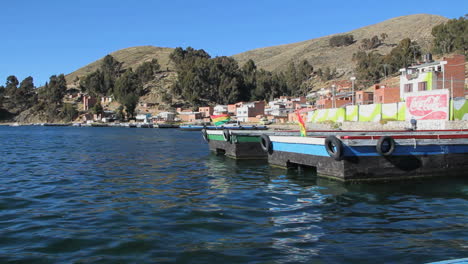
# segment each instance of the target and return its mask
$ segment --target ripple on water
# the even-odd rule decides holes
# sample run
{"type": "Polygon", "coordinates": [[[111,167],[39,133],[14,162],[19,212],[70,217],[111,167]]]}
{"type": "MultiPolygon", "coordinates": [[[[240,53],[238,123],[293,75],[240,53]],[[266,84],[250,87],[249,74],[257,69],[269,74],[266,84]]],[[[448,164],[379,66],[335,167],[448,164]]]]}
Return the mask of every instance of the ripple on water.
{"type": "Polygon", "coordinates": [[[0,127],[0,140],[4,145],[0,152],[0,168],[3,173],[0,182],[0,262],[37,263],[172,263],[176,262],[229,263],[381,263],[383,258],[388,263],[421,263],[464,256],[466,250],[468,183],[462,179],[450,181],[412,184],[358,185],[346,185],[318,178],[312,173],[280,170],[260,161],[238,161],[210,154],[199,132],[184,132],[176,130],[108,128],[60,128],[32,127],[6,128],[0,127]]]}

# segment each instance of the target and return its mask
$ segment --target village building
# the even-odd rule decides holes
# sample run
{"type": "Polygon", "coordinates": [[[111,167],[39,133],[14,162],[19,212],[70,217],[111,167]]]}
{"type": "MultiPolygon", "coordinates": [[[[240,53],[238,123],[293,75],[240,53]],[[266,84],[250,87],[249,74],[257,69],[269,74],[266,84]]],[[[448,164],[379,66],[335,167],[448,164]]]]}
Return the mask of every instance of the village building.
{"type": "Polygon", "coordinates": [[[355,94],[355,104],[358,105],[362,105],[373,104],[374,102],[374,93],[371,91],[357,91],[355,94]]]}
{"type": "Polygon", "coordinates": [[[240,107],[237,108],[237,114],[236,112],[237,119],[238,121],[243,122],[257,122],[260,120],[260,116],[263,116],[265,113],[265,102],[263,101],[257,101],[253,102],[242,102],[240,107]]]}
{"type": "Polygon", "coordinates": [[[151,116],[151,114],[137,114],[135,118],[137,122],[149,123],[151,116]]]}
{"type": "Polygon", "coordinates": [[[237,108],[241,106],[242,102],[237,102],[239,103],[232,104],[228,104],[227,107],[227,112],[229,115],[234,116],[237,114],[237,108]]]}
{"type": "Polygon", "coordinates": [[[199,112],[179,112],[179,117],[180,121],[185,122],[194,122],[201,121],[202,117],[202,114],[199,112]]]}
{"type": "Polygon", "coordinates": [[[374,96],[373,94],[374,102],[374,103],[379,104],[384,104],[400,102],[400,87],[390,87],[383,85],[377,84],[373,86],[374,96]]]}
{"type": "Polygon", "coordinates": [[[213,110],[214,110],[213,113],[214,115],[227,114],[228,112],[228,106],[226,105],[216,105],[213,110]]]}
{"type": "Polygon", "coordinates": [[[101,97],[101,104],[110,104],[113,100],[113,98],[109,96],[103,96],[105,97],[101,97]]]}
{"type": "Polygon", "coordinates": [[[83,95],[83,111],[88,111],[97,103],[97,99],[94,97],[87,95],[83,95]]]}
{"type": "Polygon", "coordinates": [[[465,71],[465,55],[454,55],[450,57],[445,57],[440,61],[433,61],[431,53],[424,56],[424,63],[418,65],[414,65],[406,68],[400,69],[400,98],[405,98],[406,94],[410,93],[435,90],[440,89],[448,89],[452,98],[465,97],[464,89],[465,71]]]}
{"type": "Polygon", "coordinates": [[[213,107],[207,106],[203,107],[199,107],[198,112],[200,112],[203,119],[204,118],[208,118],[212,115],[213,115],[214,110],[213,107]]]}
{"type": "Polygon", "coordinates": [[[171,122],[175,121],[176,113],[170,112],[162,112],[153,118],[153,122],[157,122],[161,121],[166,122],[171,122]]]}

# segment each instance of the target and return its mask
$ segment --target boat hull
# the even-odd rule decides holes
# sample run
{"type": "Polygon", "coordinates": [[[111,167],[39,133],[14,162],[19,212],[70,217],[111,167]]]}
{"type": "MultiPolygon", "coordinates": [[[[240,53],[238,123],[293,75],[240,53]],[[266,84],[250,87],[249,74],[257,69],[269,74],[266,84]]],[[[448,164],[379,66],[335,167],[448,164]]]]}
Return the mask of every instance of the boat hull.
{"type": "Polygon", "coordinates": [[[304,166],[316,168],[317,175],[344,181],[358,181],[391,180],[424,177],[451,176],[462,176],[468,168],[468,139],[443,139],[439,140],[427,139],[407,139],[395,140],[395,149],[390,155],[384,156],[378,153],[376,146],[379,140],[342,140],[342,155],[338,160],[330,155],[325,144],[325,138],[309,138],[278,136],[271,136],[272,149],[268,155],[268,162],[273,165],[283,167],[304,166]]]}

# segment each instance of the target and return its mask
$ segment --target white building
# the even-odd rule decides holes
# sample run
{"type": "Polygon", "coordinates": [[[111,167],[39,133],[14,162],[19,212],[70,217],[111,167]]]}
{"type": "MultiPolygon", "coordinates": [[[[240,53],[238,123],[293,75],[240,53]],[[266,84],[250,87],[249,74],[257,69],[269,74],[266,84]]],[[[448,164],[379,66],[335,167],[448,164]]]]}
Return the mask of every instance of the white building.
{"type": "Polygon", "coordinates": [[[214,111],[213,114],[216,115],[228,113],[228,106],[226,105],[216,105],[213,110],[214,111]]]}

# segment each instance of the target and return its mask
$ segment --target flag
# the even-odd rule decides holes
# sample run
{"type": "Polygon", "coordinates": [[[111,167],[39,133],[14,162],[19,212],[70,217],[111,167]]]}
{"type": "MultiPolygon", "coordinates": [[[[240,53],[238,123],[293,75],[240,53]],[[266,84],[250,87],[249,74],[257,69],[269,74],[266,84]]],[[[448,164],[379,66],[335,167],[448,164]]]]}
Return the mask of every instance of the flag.
{"type": "Polygon", "coordinates": [[[230,116],[227,114],[223,114],[219,115],[212,115],[210,116],[215,126],[218,126],[223,124],[229,121],[230,121],[230,116]]]}
{"type": "Polygon", "coordinates": [[[307,136],[306,135],[306,129],[305,124],[302,118],[302,117],[299,112],[296,112],[298,123],[300,127],[300,135],[303,137],[307,136]]]}

